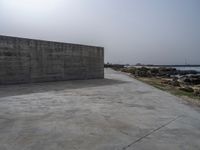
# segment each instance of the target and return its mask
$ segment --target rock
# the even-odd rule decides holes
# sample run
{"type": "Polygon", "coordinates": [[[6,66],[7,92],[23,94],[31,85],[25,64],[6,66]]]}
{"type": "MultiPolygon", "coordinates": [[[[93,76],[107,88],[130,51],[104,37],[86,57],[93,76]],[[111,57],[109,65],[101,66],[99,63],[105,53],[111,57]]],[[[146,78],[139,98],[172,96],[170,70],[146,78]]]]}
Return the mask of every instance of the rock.
{"type": "Polygon", "coordinates": [[[161,84],[170,84],[171,80],[167,79],[162,79],[161,82],[161,84]]]}
{"type": "Polygon", "coordinates": [[[171,81],[171,83],[170,84],[174,86],[180,86],[180,84],[177,80],[173,81],[175,80],[171,81]]]}
{"type": "Polygon", "coordinates": [[[174,77],[170,83],[172,86],[180,86],[180,84],[177,77],[174,77]]]}
{"type": "Polygon", "coordinates": [[[180,87],[179,89],[186,92],[190,92],[190,93],[194,92],[194,89],[188,86],[184,86],[186,87],[180,87]]]}
{"type": "Polygon", "coordinates": [[[169,77],[172,75],[175,75],[177,70],[174,68],[170,68],[163,67],[159,68],[159,71],[158,76],[169,77]]]}
{"type": "Polygon", "coordinates": [[[151,73],[150,73],[148,68],[142,67],[143,68],[139,68],[135,71],[135,75],[141,77],[151,77],[152,76],[151,73]]]}
{"type": "Polygon", "coordinates": [[[185,84],[187,84],[190,85],[188,84],[192,85],[196,85],[200,84],[200,75],[189,75],[181,77],[181,79],[180,80],[185,84]]]}
{"type": "Polygon", "coordinates": [[[199,96],[200,98],[200,89],[194,89],[194,94],[195,96],[199,96]]]}

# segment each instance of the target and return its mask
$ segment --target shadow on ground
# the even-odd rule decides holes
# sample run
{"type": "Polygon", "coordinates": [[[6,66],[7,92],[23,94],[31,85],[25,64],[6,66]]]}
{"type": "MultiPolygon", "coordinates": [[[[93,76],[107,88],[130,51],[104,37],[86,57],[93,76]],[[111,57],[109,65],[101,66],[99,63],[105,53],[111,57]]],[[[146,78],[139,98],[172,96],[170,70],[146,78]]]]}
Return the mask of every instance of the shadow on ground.
{"type": "Polygon", "coordinates": [[[76,89],[93,87],[104,86],[108,86],[118,84],[122,84],[127,83],[126,81],[111,79],[96,79],[92,80],[83,80],[65,81],[52,82],[36,83],[28,84],[10,85],[0,85],[0,99],[1,97],[14,96],[27,94],[34,93],[41,93],[51,91],[59,91],[67,89],[76,89]]]}

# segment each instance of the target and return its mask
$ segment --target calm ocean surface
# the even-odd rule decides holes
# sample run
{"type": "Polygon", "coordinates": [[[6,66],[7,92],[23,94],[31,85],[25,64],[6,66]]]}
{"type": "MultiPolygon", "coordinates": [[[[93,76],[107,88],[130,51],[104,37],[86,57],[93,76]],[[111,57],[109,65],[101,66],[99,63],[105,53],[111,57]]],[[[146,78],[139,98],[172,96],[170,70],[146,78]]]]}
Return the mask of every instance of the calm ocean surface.
{"type": "Polygon", "coordinates": [[[194,70],[200,72],[200,67],[174,67],[178,70],[194,70]]]}
{"type": "MultiPolygon", "coordinates": [[[[178,70],[194,70],[200,72],[200,67],[173,67],[176,68],[178,70]]],[[[146,66],[144,67],[151,68],[160,68],[158,67],[152,67],[146,66]]],[[[139,68],[142,66],[135,66],[133,67],[139,68]]]]}

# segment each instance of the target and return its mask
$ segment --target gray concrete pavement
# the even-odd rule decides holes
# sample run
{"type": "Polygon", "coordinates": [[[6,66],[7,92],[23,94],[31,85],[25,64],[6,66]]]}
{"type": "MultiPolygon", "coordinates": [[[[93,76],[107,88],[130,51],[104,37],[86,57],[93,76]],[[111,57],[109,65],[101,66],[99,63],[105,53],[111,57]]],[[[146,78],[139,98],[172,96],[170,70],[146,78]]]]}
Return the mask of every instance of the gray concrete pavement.
{"type": "Polygon", "coordinates": [[[133,79],[121,73],[116,72],[106,68],[105,73],[106,79],[102,80],[74,81],[43,83],[28,85],[0,86],[0,150],[135,150],[167,150],[171,149],[176,150],[200,150],[200,111],[196,108],[183,104],[183,101],[176,97],[133,79]]]}

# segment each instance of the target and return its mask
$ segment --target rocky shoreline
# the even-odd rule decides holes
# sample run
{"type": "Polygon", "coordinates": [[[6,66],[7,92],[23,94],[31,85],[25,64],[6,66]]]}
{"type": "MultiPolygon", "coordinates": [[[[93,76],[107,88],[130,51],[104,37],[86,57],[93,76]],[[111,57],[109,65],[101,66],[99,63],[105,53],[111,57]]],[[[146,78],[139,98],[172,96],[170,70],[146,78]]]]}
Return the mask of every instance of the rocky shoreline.
{"type": "Polygon", "coordinates": [[[180,95],[187,96],[194,99],[198,99],[199,104],[200,102],[200,72],[193,70],[179,70],[175,68],[161,67],[155,67],[157,68],[149,67],[126,67],[122,65],[111,65],[113,66],[108,66],[118,71],[120,71],[131,74],[133,76],[138,79],[160,88],[164,90],[167,89],[168,91],[172,91],[172,93],[176,93],[176,95],[180,95]]]}
{"type": "Polygon", "coordinates": [[[148,68],[144,67],[138,68],[133,67],[129,68],[122,68],[121,71],[125,72],[130,73],[136,77],[158,78],[160,78],[162,84],[167,84],[172,86],[179,87],[179,89],[183,91],[192,93],[196,96],[199,96],[200,98],[200,76],[199,72],[192,70],[183,70],[185,71],[174,69],[176,68],[148,68]]]}

